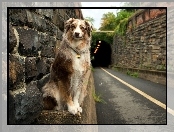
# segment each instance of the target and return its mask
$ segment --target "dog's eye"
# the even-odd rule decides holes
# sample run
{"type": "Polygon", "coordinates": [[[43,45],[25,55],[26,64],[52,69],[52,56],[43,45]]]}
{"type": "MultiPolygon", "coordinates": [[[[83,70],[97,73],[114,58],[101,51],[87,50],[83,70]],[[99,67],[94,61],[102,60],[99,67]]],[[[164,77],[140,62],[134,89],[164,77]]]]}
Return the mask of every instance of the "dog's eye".
{"type": "Polygon", "coordinates": [[[75,28],[75,25],[71,25],[71,28],[75,28]]]}
{"type": "Polygon", "coordinates": [[[81,25],[81,29],[84,30],[86,28],[82,26],[81,25]]]}

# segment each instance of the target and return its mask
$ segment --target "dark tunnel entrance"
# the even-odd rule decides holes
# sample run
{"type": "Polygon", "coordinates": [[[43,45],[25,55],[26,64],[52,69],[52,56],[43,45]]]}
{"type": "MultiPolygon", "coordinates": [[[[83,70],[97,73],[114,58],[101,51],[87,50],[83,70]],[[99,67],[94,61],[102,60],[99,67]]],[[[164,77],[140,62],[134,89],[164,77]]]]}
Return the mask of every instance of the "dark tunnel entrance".
{"type": "Polygon", "coordinates": [[[106,43],[108,42],[98,40],[96,43],[96,44],[95,48],[91,49],[92,58],[91,62],[93,67],[108,67],[111,63],[111,48],[110,44],[106,43]]]}

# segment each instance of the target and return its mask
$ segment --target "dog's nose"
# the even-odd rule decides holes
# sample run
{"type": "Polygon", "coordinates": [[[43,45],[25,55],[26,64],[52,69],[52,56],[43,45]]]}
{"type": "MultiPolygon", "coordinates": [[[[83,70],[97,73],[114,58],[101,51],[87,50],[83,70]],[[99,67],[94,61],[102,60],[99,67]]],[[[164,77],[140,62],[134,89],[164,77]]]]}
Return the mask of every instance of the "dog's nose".
{"type": "Polygon", "coordinates": [[[79,37],[79,34],[81,33],[75,32],[75,36],[78,37],[79,37]]]}

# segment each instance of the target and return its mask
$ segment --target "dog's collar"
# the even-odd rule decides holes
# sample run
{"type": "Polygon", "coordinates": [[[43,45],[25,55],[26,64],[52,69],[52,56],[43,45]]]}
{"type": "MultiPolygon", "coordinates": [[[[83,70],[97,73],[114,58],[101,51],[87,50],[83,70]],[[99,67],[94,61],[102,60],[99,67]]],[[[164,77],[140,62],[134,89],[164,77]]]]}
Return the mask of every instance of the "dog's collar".
{"type": "Polygon", "coordinates": [[[75,48],[70,45],[68,40],[66,39],[65,38],[67,46],[69,47],[77,54],[76,57],[79,58],[80,58],[82,53],[83,54],[90,52],[86,49],[81,51],[75,48]]]}

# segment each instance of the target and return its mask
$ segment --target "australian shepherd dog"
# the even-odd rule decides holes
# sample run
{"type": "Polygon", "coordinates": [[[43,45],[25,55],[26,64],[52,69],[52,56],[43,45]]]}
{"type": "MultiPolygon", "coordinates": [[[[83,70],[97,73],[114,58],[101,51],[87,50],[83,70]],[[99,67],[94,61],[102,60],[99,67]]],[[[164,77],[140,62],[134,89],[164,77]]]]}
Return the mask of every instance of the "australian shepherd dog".
{"type": "Polygon", "coordinates": [[[85,96],[87,92],[86,92],[88,77],[89,79],[91,65],[90,60],[90,52],[89,50],[90,46],[91,34],[92,28],[90,23],[84,20],[83,20],[71,18],[65,22],[63,37],[59,48],[54,61],[51,67],[50,72],[50,79],[42,89],[43,95],[44,109],[51,110],[51,109],[56,110],[67,110],[74,115],[82,112],[82,108],[81,106],[85,96]]]}

